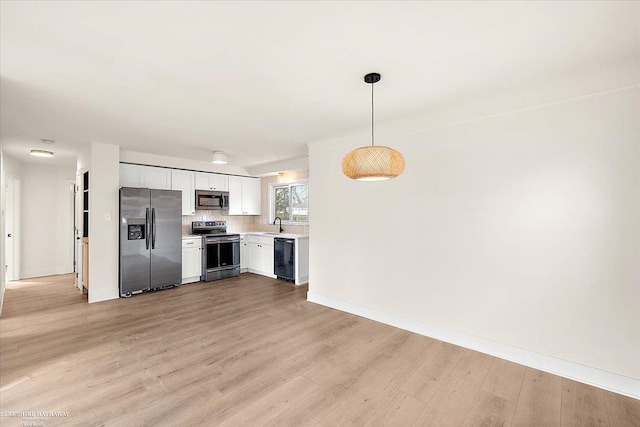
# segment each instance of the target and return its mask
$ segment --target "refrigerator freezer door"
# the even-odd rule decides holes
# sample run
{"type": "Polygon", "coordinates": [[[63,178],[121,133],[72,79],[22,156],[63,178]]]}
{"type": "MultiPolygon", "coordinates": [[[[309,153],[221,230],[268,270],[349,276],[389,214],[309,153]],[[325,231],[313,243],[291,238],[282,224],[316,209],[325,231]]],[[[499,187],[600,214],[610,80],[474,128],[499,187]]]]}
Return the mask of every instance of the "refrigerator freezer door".
{"type": "Polygon", "coordinates": [[[166,190],[151,190],[151,217],[152,221],[151,240],[151,288],[180,284],[182,279],[182,191],[166,190]]]}
{"type": "Polygon", "coordinates": [[[123,297],[138,292],[150,289],[150,248],[147,243],[150,223],[149,211],[150,189],[130,188],[123,187],[120,191],[120,293],[123,297]]]}

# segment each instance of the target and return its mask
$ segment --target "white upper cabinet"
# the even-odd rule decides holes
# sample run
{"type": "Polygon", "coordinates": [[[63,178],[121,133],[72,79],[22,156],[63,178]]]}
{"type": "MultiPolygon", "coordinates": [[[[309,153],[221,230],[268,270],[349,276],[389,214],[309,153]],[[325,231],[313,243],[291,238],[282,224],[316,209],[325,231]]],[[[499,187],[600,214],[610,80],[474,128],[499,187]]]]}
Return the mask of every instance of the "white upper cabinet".
{"type": "Polygon", "coordinates": [[[259,178],[233,176],[229,176],[229,215],[261,215],[261,183],[259,178]]]}
{"type": "Polygon", "coordinates": [[[210,173],[200,172],[195,172],[195,190],[229,191],[229,183],[227,175],[223,175],[210,173]]]}
{"type": "Polygon", "coordinates": [[[137,165],[125,164],[119,164],[120,186],[123,187],[142,187],[141,174],[141,166],[137,165]]]}
{"type": "Polygon", "coordinates": [[[171,169],[159,167],[146,166],[127,164],[120,164],[120,187],[132,187],[158,189],[171,189],[171,169]]]}
{"type": "Polygon", "coordinates": [[[242,181],[240,177],[230,176],[229,179],[229,215],[243,215],[242,206],[242,181]]]}
{"type": "Polygon", "coordinates": [[[162,189],[171,190],[171,169],[158,167],[152,167],[144,166],[143,175],[144,182],[144,186],[151,189],[162,189]]]}
{"type": "Polygon", "coordinates": [[[195,215],[195,172],[191,171],[177,170],[171,170],[171,181],[173,190],[180,190],[182,193],[182,215],[195,215]]]}
{"type": "Polygon", "coordinates": [[[243,177],[242,197],[243,203],[243,210],[246,215],[261,215],[261,180],[258,178],[243,177]]]}

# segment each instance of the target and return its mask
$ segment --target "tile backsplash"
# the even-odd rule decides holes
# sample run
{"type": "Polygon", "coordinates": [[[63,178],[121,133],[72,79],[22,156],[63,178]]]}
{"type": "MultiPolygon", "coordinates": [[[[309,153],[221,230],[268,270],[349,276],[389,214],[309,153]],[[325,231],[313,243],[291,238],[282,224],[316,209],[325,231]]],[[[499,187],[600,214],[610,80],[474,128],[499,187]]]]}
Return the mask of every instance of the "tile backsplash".
{"type": "MultiPolygon", "coordinates": [[[[269,207],[268,198],[268,187],[269,183],[278,182],[278,176],[261,178],[262,207],[261,205],[262,216],[240,216],[223,214],[221,211],[196,211],[196,215],[182,216],[182,234],[186,235],[191,233],[191,223],[194,221],[227,221],[227,231],[231,233],[240,233],[257,231],[274,232],[278,232],[278,225],[274,225],[268,221],[268,211],[269,207]]],[[[290,225],[282,224],[286,233],[309,235],[309,225],[290,225]]],[[[285,176],[287,181],[293,181],[308,178],[309,174],[307,170],[297,172],[287,172],[285,176]]]]}
{"type": "Polygon", "coordinates": [[[191,234],[191,223],[194,221],[226,221],[227,225],[227,231],[231,233],[239,233],[255,231],[254,228],[254,216],[245,216],[227,215],[223,214],[219,211],[201,211],[197,210],[196,215],[182,216],[182,235],[191,234]]]}

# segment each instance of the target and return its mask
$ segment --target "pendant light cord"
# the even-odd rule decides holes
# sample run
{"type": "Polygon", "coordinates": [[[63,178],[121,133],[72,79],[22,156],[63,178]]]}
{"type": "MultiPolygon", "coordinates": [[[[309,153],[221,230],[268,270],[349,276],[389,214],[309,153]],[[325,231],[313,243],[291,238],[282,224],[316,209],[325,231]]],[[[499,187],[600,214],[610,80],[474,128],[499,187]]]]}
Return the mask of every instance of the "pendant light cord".
{"type": "Polygon", "coordinates": [[[372,83],[371,86],[371,128],[372,142],[372,146],[374,146],[374,83],[372,83]]]}

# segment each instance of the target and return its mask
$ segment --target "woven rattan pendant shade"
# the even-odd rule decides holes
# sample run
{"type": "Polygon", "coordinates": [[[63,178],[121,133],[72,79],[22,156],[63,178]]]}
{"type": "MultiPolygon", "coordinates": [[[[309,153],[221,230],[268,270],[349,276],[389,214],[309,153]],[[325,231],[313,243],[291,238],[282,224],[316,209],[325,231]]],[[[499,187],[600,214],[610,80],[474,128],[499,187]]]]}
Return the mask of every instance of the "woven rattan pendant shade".
{"type": "Polygon", "coordinates": [[[391,179],[396,177],[402,173],[405,167],[405,160],[401,153],[394,149],[384,146],[375,146],[374,141],[374,96],[373,87],[381,78],[380,74],[376,73],[370,73],[364,76],[365,83],[371,84],[371,146],[360,147],[347,153],[342,162],[342,171],[349,178],[361,181],[378,181],[391,179]]]}
{"type": "Polygon", "coordinates": [[[345,156],[342,162],[342,171],[349,178],[362,181],[374,181],[390,179],[398,176],[403,172],[405,165],[404,157],[398,151],[388,147],[382,146],[364,146],[351,151],[345,156]]]}

